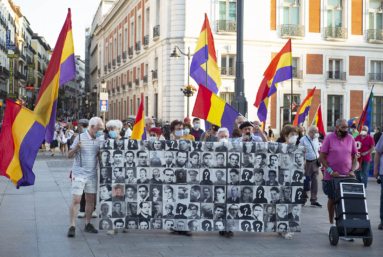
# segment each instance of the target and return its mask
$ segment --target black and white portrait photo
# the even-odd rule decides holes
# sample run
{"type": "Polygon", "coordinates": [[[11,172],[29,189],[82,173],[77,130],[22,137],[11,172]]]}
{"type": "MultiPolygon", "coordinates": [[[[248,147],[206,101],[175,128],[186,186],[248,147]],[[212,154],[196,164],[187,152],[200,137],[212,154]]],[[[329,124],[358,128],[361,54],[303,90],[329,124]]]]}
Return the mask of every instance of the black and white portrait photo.
{"type": "Polygon", "coordinates": [[[239,174],[240,176],[240,170],[238,169],[229,169],[227,178],[228,177],[227,181],[229,182],[229,185],[239,185],[240,183],[240,179],[239,174]]]}
{"type": "Polygon", "coordinates": [[[298,222],[289,222],[289,231],[292,232],[301,232],[301,230],[300,223],[298,222]]]}
{"type": "Polygon", "coordinates": [[[267,153],[268,151],[268,143],[266,142],[257,142],[256,145],[256,153],[267,153]]]}
{"type": "Polygon", "coordinates": [[[112,150],[114,146],[114,140],[112,139],[108,139],[104,141],[101,146],[101,149],[110,150],[112,150]]]}
{"type": "Polygon", "coordinates": [[[125,227],[125,224],[123,219],[121,218],[117,219],[114,219],[113,225],[114,223],[114,229],[121,229],[125,227]]]}
{"type": "Polygon", "coordinates": [[[166,141],[165,150],[168,151],[178,151],[179,147],[178,149],[178,141],[174,140],[169,140],[171,141],[166,141]]]}
{"type": "Polygon", "coordinates": [[[201,191],[201,186],[197,185],[192,185],[190,191],[190,202],[195,203],[197,203],[201,202],[202,198],[201,191]]]}
{"type": "Polygon", "coordinates": [[[264,225],[264,232],[276,232],[276,222],[266,222],[265,220],[264,225]]]}
{"type": "Polygon", "coordinates": [[[150,141],[144,140],[140,140],[139,143],[139,150],[142,151],[148,151],[152,150],[151,147],[150,141]]]}
{"type": "Polygon", "coordinates": [[[282,168],[279,171],[280,175],[279,173],[279,184],[283,186],[290,186],[291,184],[291,170],[282,168]]]}
{"type": "Polygon", "coordinates": [[[268,145],[268,153],[274,154],[278,153],[278,143],[273,142],[269,142],[267,143],[268,145]]]}
{"type": "Polygon", "coordinates": [[[240,203],[240,192],[241,194],[240,187],[238,186],[228,186],[227,195],[227,203],[240,203]]]}
{"type": "Polygon", "coordinates": [[[277,222],[277,228],[276,232],[282,233],[290,231],[289,230],[289,226],[288,222],[277,222]]]}
{"type": "Polygon", "coordinates": [[[264,204],[263,219],[264,223],[266,224],[270,222],[274,222],[276,221],[275,214],[275,204],[264,204]]]}
{"type": "Polygon", "coordinates": [[[156,218],[159,219],[163,217],[162,208],[162,202],[152,202],[152,218],[156,218]]]}
{"type": "Polygon", "coordinates": [[[130,218],[126,217],[125,220],[125,225],[126,229],[138,229],[138,219],[136,218],[130,218]]]}
{"type": "Polygon", "coordinates": [[[100,229],[105,230],[113,229],[113,224],[111,220],[112,219],[100,219],[99,226],[100,229]]]}
{"type": "Polygon", "coordinates": [[[201,169],[201,180],[200,184],[203,185],[213,185],[213,183],[211,179],[211,173],[212,169],[201,169]]]}
{"type": "Polygon", "coordinates": [[[205,152],[214,152],[214,143],[212,142],[205,142],[202,147],[202,151],[205,152]]]}
{"type": "Polygon", "coordinates": [[[238,153],[240,154],[242,151],[242,144],[241,142],[237,142],[233,141],[235,142],[230,142],[229,145],[229,151],[228,151],[229,153],[233,152],[238,153]]]}
{"type": "MultiPolygon", "coordinates": [[[[253,169],[250,169],[244,168],[246,169],[242,169],[241,176],[241,185],[254,185],[254,181],[253,174],[254,176],[253,169]]],[[[255,169],[254,170],[260,171],[264,172],[263,171],[262,169],[255,169]]],[[[263,175],[262,178],[263,180],[263,175]]]]}
{"type": "Polygon", "coordinates": [[[229,231],[239,231],[239,220],[229,219],[227,219],[226,222],[226,230],[229,231]]]}
{"type": "Polygon", "coordinates": [[[177,186],[177,202],[187,203],[190,202],[190,186],[186,186],[182,185],[183,186],[177,186]]]}
{"type": "Polygon", "coordinates": [[[201,203],[201,219],[213,219],[214,204],[210,203],[201,203]]]}
{"type": "Polygon", "coordinates": [[[165,150],[165,145],[166,141],[154,140],[156,141],[151,142],[151,150],[154,151],[161,151],[165,150]]]}
{"type": "Polygon", "coordinates": [[[251,223],[249,221],[245,220],[244,221],[240,221],[240,225],[241,231],[247,232],[251,232],[252,228],[251,223]]]}
{"type": "Polygon", "coordinates": [[[225,220],[215,220],[214,223],[214,230],[217,231],[225,231],[225,220]]]}
{"type": "Polygon", "coordinates": [[[279,186],[279,184],[277,180],[278,178],[278,169],[270,169],[266,170],[266,186],[279,186]]]}
{"type": "Polygon", "coordinates": [[[165,218],[167,219],[163,219],[163,229],[165,230],[172,231],[174,228],[174,220],[172,219],[165,218]]]}
{"type": "Polygon", "coordinates": [[[213,221],[211,220],[202,220],[201,223],[201,227],[203,231],[212,231],[214,229],[213,226],[213,221]]]}
{"type": "Polygon", "coordinates": [[[152,213],[151,208],[151,206],[152,202],[140,202],[138,205],[138,217],[141,218],[148,219],[152,218],[151,213],[152,213]]]}
{"type": "Polygon", "coordinates": [[[199,170],[197,169],[191,169],[187,170],[187,183],[190,184],[200,184],[199,174],[199,170]]]}
{"type": "Polygon", "coordinates": [[[129,150],[125,152],[125,158],[124,167],[136,167],[135,156],[135,152],[130,150],[129,150]]]}
{"type": "Polygon", "coordinates": [[[287,169],[289,170],[294,168],[294,154],[280,154],[280,163],[279,165],[281,169],[287,169]]]}
{"type": "Polygon", "coordinates": [[[127,184],[125,186],[125,201],[128,202],[136,202],[137,200],[137,185],[127,184]]]}
{"type": "Polygon", "coordinates": [[[204,152],[203,154],[202,152],[201,167],[202,168],[214,168],[215,160],[215,155],[212,153],[208,153],[204,152]]]}
{"type": "Polygon", "coordinates": [[[160,218],[152,218],[151,221],[151,228],[157,230],[162,230],[162,219],[160,218]]]}
{"type": "Polygon", "coordinates": [[[229,153],[228,158],[227,164],[227,168],[234,168],[239,169],[240,167],[240,154],[238,153],[229,153]]]}
{"type": "Polygon", "coordinates": [[[176,183],[179,184],[186,184],[186,181],[187,173],[186,169],[182,169],[176,168],[175,171],[176,183]]]}
{"type": "Polygon", "coordinates": [[[187,152],[191,150],[191,141],[183,139],[184,140],[179,140],[179,150],[182,151],[187,152]]]}
{"type": "Polygon", "coordinates": [[[261,221],[255,220],[257,221],[252,222],[252,227],[254,232],[263,232],[264,226],[262,221],[261,221]]]}
{"type": "Polygon", "coordinates": [[[239,204],[227,204],[227,214],[226,219],[228,220],[237,219],[235,220],[239,219],[239,204]]]}
{"type": "Polygon", "coordinates": [[[131,139],[127,140],[125,140],[125,145],[126,143],[125,149],[128,150],[139,150],[138,144],[137,140],[131,139]]]}
{"type": "Polygon", "coordinates": [[[150,228],[150,219],[146,218],[139,218],[139,229],[142,230],[149,230],[150,228]]]}
{"type": "Polygon", "coordinates": [[[138,206],[137,202],[127,202],[126,205],[127,209],[126,216],[129,218],[136,218],[138,217],[138,213],[137,212],[138,206]]]}
{"type": "Polygon", "coordinates": [[[200,204],[198,203],[189,203],[188,206],[188,213],[187,218],[190,219],[200,219],[200,204]]]}
{"type": "Polygon", "coordinates": [[[276,221],[288,221],[288,205],[286,204],[277,204],[276,207],[276,221]]]}
{"type": "Polygon", "coordinates": [[[125,201],[124,190],[124,184],[114,184],[112,188],[112,200],[113,202],[118,201],[125,201]]]}
{"type": "Polygon", "coordinates": [[[101,167],[100,170],[101,170],[100,175],[100,184],[112,183],[112,167],[101,167]]]}
{"type": "Polygon", "coordinates": [[[117,150],[123,151],[125,148],[124,144],[124,140],[122,139],[119,140],[115,139],[114,142],[114,149],[117,150]]]}
{"type": "Polygon", "coordinates": [[[137,177],[136,179],[137,172],[137,168],[133,167],[127,167],[129,168],[125,168],[126,175],[125,178],[125,183],[128,184],[137,184],[137,177]]]}
{"type": "Polygon", "coordinates": [[[214,167],[217,168],[226,168],[226,153],[220,152],[219,153],[215,153],[215,163],[214,167]]]}
{"type": "Polygon", "coordinates": [[[202,142],[196,141],[192,141],[192,151],[195,152],[202,152],[202,142]]]}
{"type": "Polygon", "coordinates": [[[169,151],[165,151],[167,152],[163,152],[163,156],[162,165],[163,168],[172,168],[176,167],[175,160],[175,152],[169,151]]]}
{"type": "Polygon", "coordinates": [[[163,203],[163,207],[164,209],[163,214],[163,218],[166,219],[174,219],[175,214],[174,213],[174,203],[163,203]]]}
{"type": "Polygon", "coordinates": [[[214,207],[213,220],[224,220],[226,216],[226,211],[225,204],[216,203],[215,205],[214,203],[214,207]]]}
{"type": "Polygon", "coordinates": [[[226,185],[226,169],[211,169],[210,176],[211,174],[211,179],[214,185],[226,185]]]}
{"type": "Polygon", "coordinates": [[[149,200],[155,202],[162,202],[163,198],[162,197],[162,185],[160,185],[150,184],[150,193],[149,200]]]}
{"type": "Polygon", "coordinates": [[[113,150],[112,153],[112,160],[113,158],[112,166],[115,167],[123,167],[124,165],[124,151],[118,150],[113,150]]]}
{"type": "Polygon", "coordinates": [[[240,203],[252,203],[253,201],[253,188],[250,186],[241,186],[241,192],[240,203]]]}
{"type": "Polygon", "coordinates": [[[115,183],[125,183],[125,168],[119,167],[115,167],[113,168],[112,177],[112,181],[115,183]]]}
{"type": "Polygon", "coordinates": [[[138,172],[138,176],[137,183],[140,184],[148,184],[149,182],[150,172],[150,168],[137,168],[138,172]]]}
{"type": "Polygon", "coordinates": [[[261,204],[253,204],[252,207],[252,219],[256,220],[257,221],[261,221],[262,223],[263,219],[263,205],[261,204]]]}
{"type": "Polygon", "coordinates": [[[282,186],[281,189],[280,199],[281,197],[281,203],[292,203],[292,187],[288,186],[282,186]]]}
{"type": "Polygon", "coordinates": [[[175,167],[180,168],[185,168],[187,167],[188,159],[188,153],[185,151],[181,150],[176,152],[175,167]]]}
{"type": "Polygon", "coordinates": [[[270,199],[269,203],[274,203],[272,204],[281,203],[280,195],[281,191],[280,193],[280,187],[276,186],[272,187],[269,190],[270,199]]]}
{"type": "Polygon", "coordinates": [[[138,187],[138,202],[142,202],[145,201],[143,202],[149,201],[149,185],[141,184],[136,186],[138,187]]]}
{"type": "Polygon", "coordinates": [[[269,169],[278,170],[279,164],[279,154],[267,154],[267,169],[269,169]]]}
{"type": "Polygon", "coordinates": [[[293,189],[293,203],[298,204],[303,204],[303,192],[304,192],[302,187],[292,187],[293,189]]]}
{"type": "Polygon", "coordinates": [[[285,154],[288,153],[287,149],[289,145],[287,144],[281,143],[283,144],[278,144],[278,150],[277,152],[281,154],[285,154]]]}
{"type": "Polygon", "coordinates": [[[187,164],[187,168],[199,169],[200,167],[200,157],[201,153],[197,152],[190,152],[189,155],[189,159],[187,164]]]}
{"type": "Polygon", "coordinates": [[[164,170],[163,168],[162,174],[163,172],[162,178],[163,176],[163,183],[166,184],[174,184],[176,179],[175,174],[175,170],[171,168],[165,168],[164,170]]]}
{"type": "Polygon", "coordinates": [[[254,154],[252,153],[243,153],[242,156],[242,162],[241,167],[244,168],[254,168],[254,154]]]}
{"type": "Polygon", "coordinates": [[[102,184],[104,185],[100,185],[99,194],[100,198],[100,202],[111,201],[112,201],[112,188],[111,184],[102,184]]]}
{"type": "Polygon", "coordinates": [[[214,147],[214,151],[217,152],[221,152],[226,153],[228,150],[227,143],[223,142],[214,142],[213,147],[214,147]]]}
{"type": "Polygon", "coordinates": [[[267,154],[265,153],[257,153],[259,152],[255,153],[255,161],[254,166],[255,168],[266,169],[267,167],[267,154]]]}
{"type": "Polygon", "coordinates": [[[202,196],[201,203],[212,203],[213,201],[213,197],[212,186],[204,185],[202,187],[201,185],[202,191],[202,196]]]}
{"type": "Polygon", "coordinates": [[[150,184],[162,184],[163,182],[161,178],[161,169],[159,168],[150,168],[152,177],[151,178],[149,181],[150,184]]]}
{"type": "Polygon", "coordinates": [[[257,186],[259,187],[254,187],[254,194],[253,203],[260,203],[258,204],[268,203],[266,188],[268,187],[261,186],[257,186]]]}
{"type": "Polygon", "coordinates": [[[249,220],[253,219],[252,216],[252,209],[250,204],[240,204],[239,212],[239,216],[241,220],[249,220]]]}
{"type": "Polygon", "coordinates": [[[110,167],[112,166],[111,159],[111,151],[106,150],[102,150],[104,151],[101,151],[101,167],[110,167]]]}
{"type": "Polygon", "coordinates": [[[225,191],[226,187],[224,186],[214,186],[214,203],[226,203],[226,193],[225,191]]]}
{"type": "Polygon", "coordinates": [[[138,151],[136,157],[137,155],[137,161],[138,167],[149,167],[149,151],[138,151]]]}
{"type": "Polygon", "coordinates": [[[185,214],[187,210],[187,205],[186,205],[182,203],[177,203],[175,211],[175,217],[173,218],[178,219],[187,219],[187,216],[185,214]]]}
{"type": "Polygon", "coordinates": [[[188,220],[188,224],[187,224],[189,232],[190,231],[199,231],[200,229],[199,224],[199,220],[194,219],[192,220],[188,220]]]}
{"type": "Polygon", "coordinates": [[[304,154],[302,153],[296,153],[295,156],[294,169],[303,169],[304,167],[304,162],[305,162],[304,158],[304,154]]]}
{"type": "Polygon", "coordinates": [[[100,208],[101,212],[99,216],[100,219],[108,219],[112,218],[112,213],[111,202],[103,202],[105,203],[101,203],[101,207],[100,208]]]}
{"type": "Polygon", "coordinates": [[[255,153],[256,149],[256,145],[254,143],[250,142],[247,142],[242,144],[243,146],[243,154],[254,153],[255,153]]]}
{"type": "Polygon", "coordinates": [[[291,179],[292,183],[291,181],[291,186],[297,186],[302,187],[303,185],[304,175],[304,171],[302,170],[303,171],[298,170],[294,170],[291,179]]]}
{"type": "Polygon", "coordinates": [[[125,202],[119,201],[121,202],[113,202],[112,205],[112,218],[124,218],[126,214],[125,213],[125,202]]]}
{"type": "Polygon", "coordinates": [[[162,165],[161,156],[162,158],[162,152],[160,151],[150,151],[150,167],[161,167],[162,165]]]}
{"type": "Polygon", "coordinates": [[[176,195],[177,193],[175,189],[176,189],[176,186],[164,185],[163,188],[163,202],[168,203],[172,203],[176,202],[176,195]]]}
{"type": "Polygon", "coordinates": [[[290,222],[298,222],[302,221],[300,219],[301,209],[301,205],[295,204],[291,204],[287,206],[289,207],[289,209],[288,218],[290,222]]]}

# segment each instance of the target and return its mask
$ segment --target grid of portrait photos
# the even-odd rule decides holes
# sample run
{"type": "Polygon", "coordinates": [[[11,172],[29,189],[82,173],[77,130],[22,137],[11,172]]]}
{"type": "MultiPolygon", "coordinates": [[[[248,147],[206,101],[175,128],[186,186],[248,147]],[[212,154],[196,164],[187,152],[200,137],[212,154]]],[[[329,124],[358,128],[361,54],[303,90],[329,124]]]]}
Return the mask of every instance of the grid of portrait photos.
{"type": "Polygon", "coordinates": [[[271,142],[266,143],[218,142],[197,142],[186,140],[154,141],[128,140],[110,140],[101,143],[101,164],[99,178],[99,227],[106,230],[122,228],[131,229],[153,229],[187,231],[227,231],[270,232],[301,232],[301,210],[303,191],[305,147],[271,142]]]}

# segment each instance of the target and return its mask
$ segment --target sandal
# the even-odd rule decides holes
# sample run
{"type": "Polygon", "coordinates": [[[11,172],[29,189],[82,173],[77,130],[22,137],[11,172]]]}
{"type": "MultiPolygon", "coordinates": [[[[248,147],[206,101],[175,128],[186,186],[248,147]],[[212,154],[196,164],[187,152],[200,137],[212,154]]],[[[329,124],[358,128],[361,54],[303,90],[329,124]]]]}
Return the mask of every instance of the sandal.
{"type": "Polygon", "coordinates": [[[292,240],[293,238],[292,234],[288,232],[285,232],[281,233],[277,233],[283,237],[288,240],[292,240]]]}

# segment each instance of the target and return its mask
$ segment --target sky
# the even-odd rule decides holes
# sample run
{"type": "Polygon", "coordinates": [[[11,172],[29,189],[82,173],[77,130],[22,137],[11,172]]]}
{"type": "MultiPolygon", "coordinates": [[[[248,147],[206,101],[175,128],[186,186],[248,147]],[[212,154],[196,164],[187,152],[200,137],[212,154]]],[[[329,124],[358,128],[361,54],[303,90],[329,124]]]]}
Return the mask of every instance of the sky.
{"type": "Polygon", "coordinates": [[[60,32],[65,21],[68,12],[68,8],[71,8],[72,16],[72,28],[75,51],[75,55],[80,55],[81,59],[85,59],[85,28],[90,27],[93,20],[93,17],[97,10],[100,0],[48,0],[50,1],[42,0],[13,0],[13,2],[16,6],[20,6],[22,15],[26,17],[29,22],[33,32],[38,34],[46,39],[52,49],[54,48],[60,32]]]}

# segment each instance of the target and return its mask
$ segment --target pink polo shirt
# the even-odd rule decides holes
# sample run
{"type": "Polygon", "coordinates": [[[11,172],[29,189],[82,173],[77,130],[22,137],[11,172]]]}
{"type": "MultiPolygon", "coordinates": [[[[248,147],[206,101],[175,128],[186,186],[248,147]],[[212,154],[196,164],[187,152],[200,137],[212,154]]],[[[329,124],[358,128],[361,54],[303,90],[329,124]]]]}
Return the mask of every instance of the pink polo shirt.
{"type": "MultiPolygon", "coordinates": [[[[321,152],[327,153],[326,158],[327,164],[331,167],[334,172],[338,172],[341,175],[347,175],[351,169],[352,163],[352,159],[350,155],[357,154],[357,150],[354,139],[352,135],[348,134],[343,140],[339,139],[335,131],[325,136],[321,149],[321,152]]],[[[331,180],[331,177],[325,169],[324,176],[324,180],[331,180]]]]}
{"type": "MultiPolygon", "coordinates": [[[[374,138],[369,135],[368,135],[363,139],[362,140],[362,135],[358,135],[355,139],[355,141],[357,141],[361,142],[361,153],[368,152],[366,151],[370,150],[371,146],[374,146],[375,144],[373,139],[374,138]]],[[[363,161],[371,162],[371,153],[370,153],[365,156],[361,156],[363,161]]]]}

